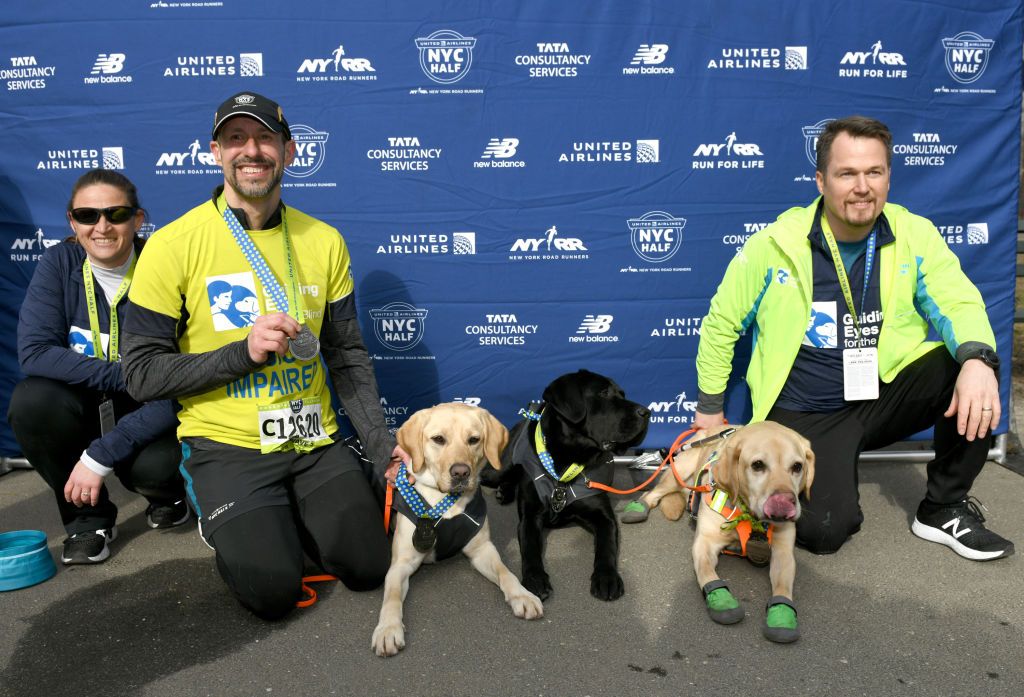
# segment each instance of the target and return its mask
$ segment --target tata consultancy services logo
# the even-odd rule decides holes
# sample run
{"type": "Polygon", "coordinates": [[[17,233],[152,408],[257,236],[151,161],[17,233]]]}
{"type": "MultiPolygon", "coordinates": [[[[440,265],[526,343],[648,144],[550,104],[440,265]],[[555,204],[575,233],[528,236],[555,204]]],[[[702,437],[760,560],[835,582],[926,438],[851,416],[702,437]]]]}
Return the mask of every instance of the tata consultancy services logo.
{"type": "Polygon", "coordinates": [[[383,307],[371,309],[369,313],[373,321],[374,333],[379,342],[387,348],[397,352],[402,352],[410,350],[420,343],[424,335],[425,325],[425,319],[428,314],[428,310],[415,307],[405,302],[392,302],[383,307]]]}
{"type": "Polygon", "coordinates": [[[285,173],[293,177],[302,178],[312,176],[321,168],[325,160],[326,154],[325,144],[329,136],[329,132],[322,132],[303,124],[296,124],[289,127],[296,146],[296,155],[291,165],[285,169],[285,173]]]}
{"type": "Polygon", "coordinates": [[[673,257],[682,245],[682,230],[686,223],[686,219],[674,217],[664,211],[651,211],[638,218],[628,219],[627,224],[631,232],[631,242],[634,252],[645,261],[653,263],[662,263],[673,257]]]}
{"type": "Polygon", "coordinates": [[[437,83],[450,84],[461,80],[468,72],[471,67],[476,38],[465,37],[455,31],[446,29],[433,32],[428,37],[414,39],[420,54],[420,66],[426,76],[437,83]]]}
{"type": "Polygon", "coordinates": [[[990,51],[994,44],[994,40],[985,39],[975,32],[962,32],[953,37],[941,39],[945,50],[945,65],[951,77],[961,84],[970,84],[979,79],[987,67],[990,51]]]}

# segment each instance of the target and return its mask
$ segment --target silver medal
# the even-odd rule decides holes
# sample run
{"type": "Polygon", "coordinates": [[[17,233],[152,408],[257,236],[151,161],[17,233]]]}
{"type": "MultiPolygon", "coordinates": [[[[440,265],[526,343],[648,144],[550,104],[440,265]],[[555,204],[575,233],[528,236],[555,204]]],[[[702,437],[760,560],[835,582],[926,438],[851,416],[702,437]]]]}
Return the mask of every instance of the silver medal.
{"type": "Polygon", "coordinates": [[[290,350],[294,358],[304,361],[310,360],[314,358],[318,355],[320,348],[320,344],[319,340],[313,333],[307,324],[301,324],[299,332],[294,339],[289,339],[289,344],[290,350]]]}

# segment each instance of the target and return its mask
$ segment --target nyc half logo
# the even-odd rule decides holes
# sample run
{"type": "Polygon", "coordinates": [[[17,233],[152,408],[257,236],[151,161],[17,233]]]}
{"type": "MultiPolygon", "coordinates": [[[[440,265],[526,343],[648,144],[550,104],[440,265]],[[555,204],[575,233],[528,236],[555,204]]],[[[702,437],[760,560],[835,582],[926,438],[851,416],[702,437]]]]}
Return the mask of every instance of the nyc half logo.
{"type": "Polygon", "coordinates": [[[975,32],[962,32],[951,38],[943,38],[942,43],[945,50],[945,65],[951,77],[961,84],[970,84],[979,79],[985,71],[988,64],[990,52],[996,41],[985,39],[975,32]]]}
{"type": "Polygon", "coordinates": [[[440,84],[450,84],[461,80],[471,68],[476,38],[465,37],[455,31],[446,29],[436,31],[426,37],[414,39],[419,52],[419,59],[421,68],[427,77],[440,84]]]}
{"type": "Polygon", "coordinates": [[[392,302],[383,307],[370,309],[369,313],[373,323],[374,334],[380,343],[392,351],[401,352],[407,351],[418,345],[423,338],[425,331],[425,320],[428,314],[428,310],[416,307],[404,302],[392,302]]]}
{"type": "Polygon", "coordinates": [[[631,232],[631,244],[635,253],[643,260],[652,263],[662,263],[673,257],[682,245],[682,231],[686,223],[686,219],[674,217],[664,211],[651,211],[638,218],[627,219],[627,224],[631,232]]]}
{"type": "Polygon", "coordinates": [[[805,141],[805,153],[812,166],[816,167],[817,163],[817,156],[816,151],[818,139],[827,124],[836,119],[830,118],[826,118],[810,126],[806,126],[802,127],[802,131],[805,141]]]}
{"type": "Polygon", "coordinates": [[[285,173],[293,177],[300,178],[310,177],[320,169],[325,161],[326,153],[325,145],[330,133],[319,131],[307,125],[301,124],[295,124],[290,128],[296,147],[296,153],[295,158],[291,165],[285,169],[285,173]]]}

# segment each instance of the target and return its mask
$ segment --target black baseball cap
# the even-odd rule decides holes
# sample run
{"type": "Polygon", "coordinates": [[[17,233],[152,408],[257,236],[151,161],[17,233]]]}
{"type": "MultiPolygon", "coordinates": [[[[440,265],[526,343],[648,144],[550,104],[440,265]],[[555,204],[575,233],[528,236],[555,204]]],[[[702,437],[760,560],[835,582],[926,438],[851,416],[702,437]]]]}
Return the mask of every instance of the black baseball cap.
{"type": "Polygon", "coordinates": [[[215,114],[212,136],[214,140],[220,128],[226,121],[236,116],[246,116],[256,119],[272,132],[284,134],[285,140],[291,140],[290,129],[281,108],[276,102],[254,92],[244,91],[229,98],[220,105],[215,114]]]}

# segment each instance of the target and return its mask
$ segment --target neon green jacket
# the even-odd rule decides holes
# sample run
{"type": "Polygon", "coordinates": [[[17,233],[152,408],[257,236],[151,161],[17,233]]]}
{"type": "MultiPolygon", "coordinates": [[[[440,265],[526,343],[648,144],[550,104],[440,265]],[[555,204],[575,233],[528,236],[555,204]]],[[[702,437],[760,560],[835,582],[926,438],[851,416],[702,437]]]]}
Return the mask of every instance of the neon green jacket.
{"type": "MultiPolygon", "coordinates": [[[[752,354],[746,376],[753,405],[752,421],[763,421],[783,388],[802,341],[812,302],[812,261],[809,234],[820,197],[811,206],[787,210],[772,224],[752,236],[730,263],[703,320],[697,358],[699,392],[711,396],[724,393],[731,370],[734,348],[739,335],[749,329],[753,334],[752,354]]],[[[883,320],[878,341],[879,374],[883,382],[891,382],[904,367],[943,342],[954,357],[960,344],[978,341],[995,349],[995,340],[980,293],[962,271],[958,260],[930,221],[889,202],[883,210],[896,241],[882,247],[878,259],[883,320]],[[926,341],[930,322],[944,341],[926,341]]]]}

